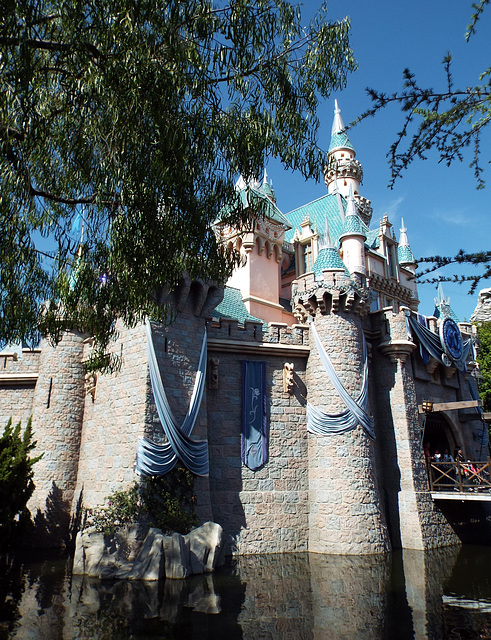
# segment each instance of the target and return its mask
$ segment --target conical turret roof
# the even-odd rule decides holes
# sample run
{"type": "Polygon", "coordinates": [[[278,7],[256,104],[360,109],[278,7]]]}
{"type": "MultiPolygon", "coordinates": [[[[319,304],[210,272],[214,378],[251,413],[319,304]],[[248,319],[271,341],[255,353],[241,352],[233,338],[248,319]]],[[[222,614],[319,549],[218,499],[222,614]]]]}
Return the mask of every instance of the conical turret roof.
{"type": "Polygon", "coordinates": [[[355,202],[351,185],[350,186],[345,219],[342,232],[340,236],[340,240],[344,237],[358,235],[366,239],[367,235],[362,221],[357,212],[355,202]]]}
{"type": "Polygon", "coordinates": [[[321,249],[314,263],[312,270],[314,272],[316,280],[322,279],[322,274],[323,270],[328,269],[343,270],[347,276],[349,276],[349,272],[339,255],[336,249],[332,246],[328,247],[325,247],[321,249]]]}
{"type": "Polygon", "coordinates": [[[403,219],[401,219],[402,224],[402,228],[400,230],[400,236],[398,250],[398,260],[400,265],[411,265],[416,264],[416,260],[409,245],[407,234],[407,229],[405,228],[403,219]]]}
{"type": "Polygon", "coordinates": [[[348,149],[354,152],[354,148],[348,137],[344,123],[341,116],[341,111],[338,106],[337,100],[335,100],[335,106],[334,117],[331,134],[331,139],[328,154],[338,149],[348,149]]]}

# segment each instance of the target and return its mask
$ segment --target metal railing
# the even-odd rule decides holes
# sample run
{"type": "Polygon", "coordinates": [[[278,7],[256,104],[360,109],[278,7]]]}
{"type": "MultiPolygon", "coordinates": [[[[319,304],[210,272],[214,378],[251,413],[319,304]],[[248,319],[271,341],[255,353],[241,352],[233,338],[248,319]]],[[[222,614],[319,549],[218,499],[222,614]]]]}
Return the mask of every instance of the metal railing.
{"type": "Polygon", "coordinates": [[[431,491],[451,491],[468,492],[491,491],[491,462],[489,458],[486,462],[481,461],[453,462],[437,462],[431,461],[428,465],[428,472],[431,491]]]}

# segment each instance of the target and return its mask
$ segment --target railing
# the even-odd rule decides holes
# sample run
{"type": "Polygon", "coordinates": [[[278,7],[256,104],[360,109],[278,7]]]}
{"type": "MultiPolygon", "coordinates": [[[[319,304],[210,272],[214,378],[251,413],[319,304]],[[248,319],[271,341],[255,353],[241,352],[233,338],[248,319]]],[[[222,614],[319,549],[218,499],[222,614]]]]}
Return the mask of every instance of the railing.
{"type": "Polygon", "coordinates": [[[430,462],[428,466],[428,472],[431,491],[451,491],[468,492],[491,491],[491,462],[489,458],[484,462],[480,461],[454,462],[430,462]]]}

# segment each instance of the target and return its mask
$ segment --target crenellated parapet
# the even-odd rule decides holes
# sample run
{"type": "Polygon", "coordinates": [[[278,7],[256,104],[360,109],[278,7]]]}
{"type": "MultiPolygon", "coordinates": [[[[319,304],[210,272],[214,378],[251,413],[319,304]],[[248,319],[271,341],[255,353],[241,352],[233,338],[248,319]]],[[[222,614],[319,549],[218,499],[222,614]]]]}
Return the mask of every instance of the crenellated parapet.
{"type": "Polygon", "coordinates": [[[214,321],[210,318],[207,322],[208,340],[208,351],[233,352],[238,352],[242,354],[260,354],[294,355],[307,358],[310,350],[309,341],[309,327],[304,324],[289,325],[285,323],[273,322],[266,326],[259,322],[247,321],[242,325],[236,320],[224,318],[214,321]]]}
{"type": "Polygon", "coordinates": [[[362,165],[356,158],[338,158],[334,155],[331,155],[324,169],[325,182],[328,187],[334,180],[340,179],[351,178],[361,184],[363,179],[363,170],[362,165]]]}
{"type": "Polygon", "coordinates": [[[186,273],[184,273],[178,286],[171,291],[168,289],[164,289],[160,292],[159,299],[159,303],[163,305],[169,305],[175,309],[178,313],[187,312],[197,317],[205,317],[220,303],[223,298],[223,287],[215,282],[205,282],[200,279],[193,279],[186,273]]]}
{"type": "Polygon", "coordinates": [[[355,313],[363,317],[369,309],[368,292],[364,287],[360,286],[344,271],[327,269],[322,272],[323,280],[317,280],[314,273],[308,273],[294,281],[292,287],[292,303],[294,316],[304,324],[309,316],[314,316],[318,310],[324,315],[341,311],[355,313]]]}

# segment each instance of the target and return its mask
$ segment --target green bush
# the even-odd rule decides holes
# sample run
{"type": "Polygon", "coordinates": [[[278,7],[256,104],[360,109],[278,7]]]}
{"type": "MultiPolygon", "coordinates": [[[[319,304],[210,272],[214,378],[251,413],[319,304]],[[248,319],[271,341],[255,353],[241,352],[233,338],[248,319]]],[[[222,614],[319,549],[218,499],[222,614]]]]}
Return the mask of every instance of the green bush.
{"type": "Polygon", "coordinates": [[[20,533],[21,523],[26,520],[26,505],[34,490],[35,486],[33,480],[33,466],[43,455],[31,458],[30,453],[35,447],[36,443],[32,441],[32,424],[30,418],[22,435],[21,430],[21,421],[14,428],[10,418],[0,439],[0,549],[5,548],[12,541],[14,534],[20,533]]]}
{"type": "Polygon", "coordinates": [[[118,527],[137,522],[146,522],[151,526],[159,527],[165,533],[178,532],[184,534],[190,531],[198,522],[194,511],[195,497],[193,492],[194,486],[194,477],[192,473],[179,466],[164,476],[150,477],[143,478],[140,483],[135,482],[129,489],[116,491],[106,498],[106,504],[88,512],[88,522],[95,526],[96,530],[108,534],[113,534],[118,527]]]}

